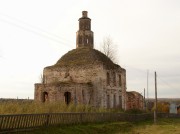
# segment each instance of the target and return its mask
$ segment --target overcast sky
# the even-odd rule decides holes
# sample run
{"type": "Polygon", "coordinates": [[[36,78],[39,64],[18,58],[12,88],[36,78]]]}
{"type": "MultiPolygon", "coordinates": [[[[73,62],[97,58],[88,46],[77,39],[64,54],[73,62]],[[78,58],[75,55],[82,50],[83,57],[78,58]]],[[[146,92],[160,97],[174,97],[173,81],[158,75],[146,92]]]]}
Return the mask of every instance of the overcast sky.
{"type": "Polygon", "coordinates": [[[144,88],[147,88],[147,70],[149,70],[148,85],[148,89],[149,97],[154,97],[154,71],[157,71],[158,91],[158,97],[167,97],[171,98],[173,97],[180,98],[180,0],[60,0],[8,0],[4,1],[0,1],[0,98],[34,98],[34,83],[38,83],[44,67],[55,64],[58,59],[64,54],[70,50],[75,48],[76,31],[78,30],[78,20],[82,15],[82,11],[84,10],[88,11],[88,15],[92,21],[92,31],[94,32],[95,48],[99,49],[102,41],[104,37],[109,36],[113,39],[114,43],[117,47],[118,64],[122,67],[126,69],[127,77],[127,90],[129,91],[134,90],[143,93],[144,88]]]}

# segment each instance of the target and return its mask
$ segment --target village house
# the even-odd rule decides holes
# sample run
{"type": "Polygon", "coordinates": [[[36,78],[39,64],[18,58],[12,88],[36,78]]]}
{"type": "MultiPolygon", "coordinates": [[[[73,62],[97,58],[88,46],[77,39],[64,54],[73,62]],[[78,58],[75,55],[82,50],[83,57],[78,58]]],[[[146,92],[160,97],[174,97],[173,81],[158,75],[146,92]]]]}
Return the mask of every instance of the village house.
{"type": "Polygon", "coordinates": [[[171,102],[169,106],[169,113],[178,114],[180,113],[180,104],[179,104],[176,102],[171,102]]]}
{"type": "Polygon", "coordinates": [[[97,107],[126,109],[126,70],[120,66],[114,63],[105,55],[99,51],[94,48],[94,38],[93,31],[91,31],[91,20],[88,16],[88,12],[83,10],[82,16],[79,20],[79,29],[76,34],[76,48],[68,52],[59,59],[54,65],[45,67],[43,71],[43,83],[35,83],[35,92],[34,97],[35,101],[42,102],[60,102],[68,104],[71,103],[75,104],[80,104],[91,105],[97,107]]]}

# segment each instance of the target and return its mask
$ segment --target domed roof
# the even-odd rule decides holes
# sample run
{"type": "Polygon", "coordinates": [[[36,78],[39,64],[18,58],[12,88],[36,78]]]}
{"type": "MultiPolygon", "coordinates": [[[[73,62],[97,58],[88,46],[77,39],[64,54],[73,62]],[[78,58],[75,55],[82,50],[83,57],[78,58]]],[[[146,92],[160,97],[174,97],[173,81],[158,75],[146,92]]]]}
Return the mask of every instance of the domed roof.
{"type": "Polygon", "coordinates": [[[79,67],[84,66],[82,67],[87,67],[91,65],[99,64],[103,64],[106,68],[110,69],[111,68],[115,68],[119,67],[119,66],[115,64],[105,55],[99,51],[91,48],[85,47],[81,47],[83,48],[77,48],[70,51],[64,55],[59,59],[55,65],[51,66],[52,67],[79,67]]]}

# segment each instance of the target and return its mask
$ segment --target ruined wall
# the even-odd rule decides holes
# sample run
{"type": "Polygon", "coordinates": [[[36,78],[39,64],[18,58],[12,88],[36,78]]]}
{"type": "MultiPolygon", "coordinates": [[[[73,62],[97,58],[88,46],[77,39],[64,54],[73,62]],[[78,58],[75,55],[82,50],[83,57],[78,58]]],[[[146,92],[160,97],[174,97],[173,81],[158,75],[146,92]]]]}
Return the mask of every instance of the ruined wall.
{"type": "Polygon", "coordinates": [[[49,102],[60,102],[65,103],[65,93],[68,92],[70,93],[70,99],[71,103],[78,104],[91,104],[92,102],[92,92],[93,88],[92,85],[88,84],[83,84],[65,83],[61,83],[56,85],[46,84],[35,84],[35,101],[42,102],[48,101],[49,102]],[[45,101],[44,94],[45,93],[49,94],[48,95],[45,101]]]}
{"type": "Polygon", "coordinates": [[[124,69],[122,69],[122,109],[126,110],[126,88],[127,90],[126,83],[126,70],[124,69]]]}
{"type": "Polygon", "coordinates": [[[92,105],[97,107],[101,106],[101,91],[103,87],[102,86],[102,75],[104,78],[103,73],[103,66],[98,64],[97,65],[89,66],[88,65],[88,69],[86,66],[82,67],[76,67],[68,69],[64,67],[58,68],[45,68],[44,70],[45,84],[49,84],[53,83],[64,82],[80,83],[84,83],[91,84],[93,85],[93,89],[91,94],[91,103],[92,105]]]}
{"type": "Polygon", "coordinates": [[[126,81],[125,74],[124,70],[119,67],[120,68],[109,70],[104,70],[104,78],[103,76],[102,81],[103,85],[102,83],[103,90],[101,91],[102,101],[101,103],[103,107],[108,108],[123,108],[124,110],[124,94],[123,94],[126,89],[126,81]],[[109,75],[109,79],[108,77],[107,75],[109,75]]]}
{"type": "Polygon", "coordinates": [[[91,20],[88,16],[88,12],[83,10],[82,16],[79,20],[79,28],[76,34],[76,49],[70,51],[59,59],[55,65],[51,66],[45,68],[43,72],[43,84],[35,84],[35,100],[40,101],[60,101],[64,102],[68,101],[70,96],[74,103],[78,102],[83,102],[83,104],[87,104],[90,99],[90,104],[96,107],[115,108],[121,108],[125,109],[126,89],[126,71],[119,66],[113,63],[108,57],[97,50],[93,49],[94,43],[93,31],[91,31],[91,20]],[[92,87],[87,86],[90,84],[92,87]]]}
{"type": "Polygon", "coordinates": [[[83,47],[89,47],[93,48],[93,43],[94,45],[93,41],[94,43],[93,36],[93,32],[91,31],[78,31],[76,34],[76,48],[83,47]]]}
{"type": "Polygon", "coordinates": [[[126,74],[125,70],[119,67],[119,68],[108,70],[101,65],[101,64],[91,66],[87,67],[76,67],[68,69],[64,67],[58,68],[45,68],[44,71],[44,84],[36,84],[36,90],[35,99],[38,100],[42,100],[39,94],[42,94],[42,92],[48,92],[49,90],[49,101],[63,101],[64,95],[63,97],[63,92],[69,91],[74,97],[71,98],[75,101],[75,96],[79,96],[78,97],[80,101],[77,102],[83,102],[80,100],[82,100],[80,96],[84,96],[81,94],[85,94],[84,97],[85,103],[82,104],[90,104],[96,107],[113,108],[120,108],[125,109],[126,79],[126,74]],[[91,90],[87,89],[86,91],[86,87],[78,86],[76,86],[83,83],[84,84],[91,84],[92,86],[91,90]],[[52,85],[59,83],[74,83],[74,84],[67,85],[62,87],[62,85],[60,84],[62,88],[58,87],[52,85]],[[107,78],[107,73],[109,73],[109,78],[107,78]],[[90,99],[88,98],[91,98],[89,103],[86,102],[90,99]],[[44,88],[43,85],[47,85],[44,88]],[[75,91],[76,89],[76,93],[75,95],[75,91]],[[88,96],[88,94],[92,94],[88,96]],[[106,80],[109,79],[108,81],[106,80]]]}
{"type": "Polygon", "coordinates": [[[131,92],[126,92],[126,101],[127,99],[126,103],[126,107],[127,105],[126,110],[133,109],[138,109],[143,110],[144,106],[143,108],[143,97],[140,93],[133,91],[129,91],[131,92]]]}
{"type": "Polygon", "coordinates": [[[65,67],[55,67],[45,68],[43,73],[45,81],[46,84],[50,83],[59,82],[65,82],[69,81],[79,83],[86,83],[95,81],[101,74],[102,69],[102,65],[92,65],[94,66],[82,67],[67,68],[65,67]]]}

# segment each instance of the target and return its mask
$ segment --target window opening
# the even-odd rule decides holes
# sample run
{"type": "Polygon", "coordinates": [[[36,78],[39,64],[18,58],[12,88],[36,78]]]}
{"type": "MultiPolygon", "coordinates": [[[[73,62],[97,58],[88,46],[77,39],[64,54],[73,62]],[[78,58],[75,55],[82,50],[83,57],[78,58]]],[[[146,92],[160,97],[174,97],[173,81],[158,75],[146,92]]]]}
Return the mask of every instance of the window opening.
{"type": "Polygon", "coordinates": [[[79,44],[82,44],[82,38],[83,37],[79,36],[79,44]]]}
{"type": "Polygon", "coordinates": [[[70,104],[71,100],[71,93],[70,92],[66,92],[64,93],[65,101],[65,102],[67,105],[70,104]]]}
{"type": "Polygon", "coordinates": [[[114,109],[116,106],[116,96],[115,94],[113,99],[114,99],[113,103],[114,101],[113,105],[114,103],[114,109]]]}
{"type": "Polygon", "coordinates": [[[84,104],[84,98],[85,100],[84,94],[84,90],[82,90],[82,101],[84,104]]]}
{"type": "Polygon", "coordinates": [[[121,109],[122,107],[122,98],[123,97],[119,96],[119,105],[121,109]]]}
{"type": "Polygon", "coordinates": [[[116,74],[117,73],[113,72],[113,83],[115,87],[116,85],[116,74]]]}
{"type": "Polygon", "coordinates": [[[44,102],[48,101],[48,93],[47,92],[43,92],[43,96],[42,101],[44,102]]]}
{"type": "Polygon", "coordinates": [[[110,85],[110,76],[108,71],[107,74],[107,85],[110,85]]]}
{"type": "Polygon", "coordinates": [[[107,95],[107,108],[110,108],[110,97],[111,96],[107,95]]]}
{"type": "Polygon", "coordinates": [[[121,77],[121,75],[119,75],[119,86],[122,86],[121,77]]]}

